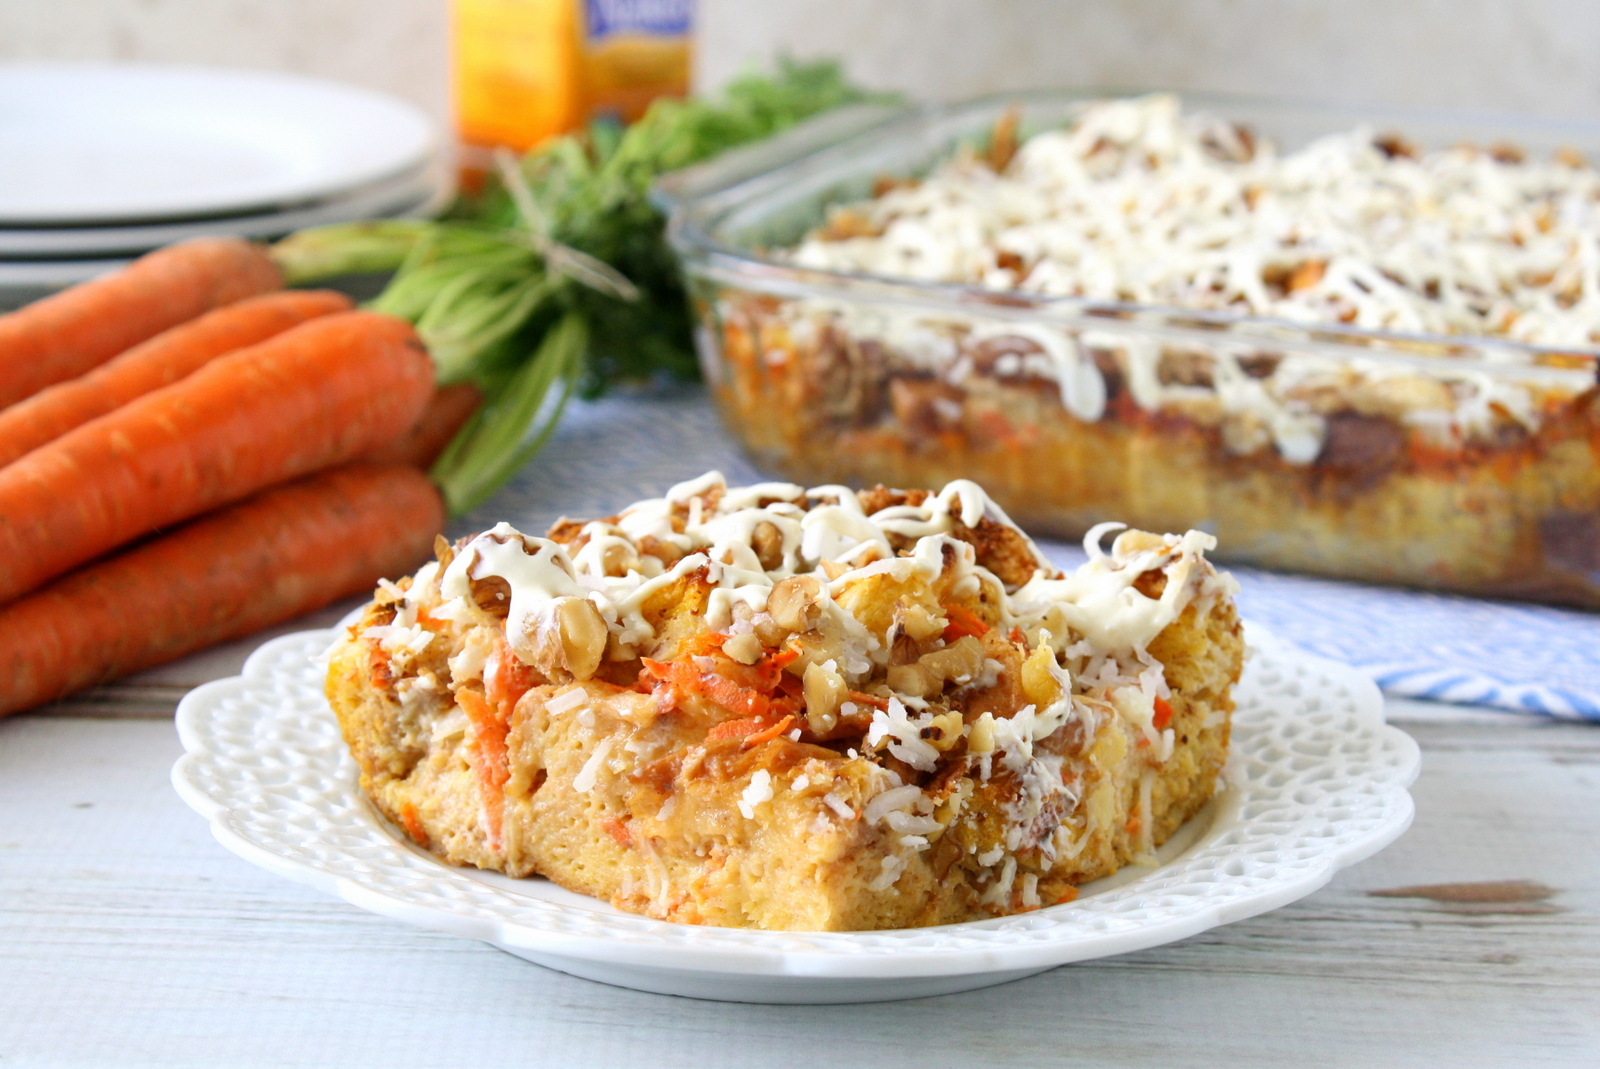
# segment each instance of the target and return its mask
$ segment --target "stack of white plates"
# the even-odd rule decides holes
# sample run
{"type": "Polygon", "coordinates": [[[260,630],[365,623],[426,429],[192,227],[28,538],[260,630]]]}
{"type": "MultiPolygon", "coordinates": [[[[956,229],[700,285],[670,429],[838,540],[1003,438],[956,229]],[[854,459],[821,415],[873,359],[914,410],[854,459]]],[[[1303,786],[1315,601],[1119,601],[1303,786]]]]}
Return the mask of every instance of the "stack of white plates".
{"type": "Polygon", "coordinates": [[[0,290],[12,292],[56,289],[106,272],[153,248],[192,237],[224,235],[270,240],[306,227],[369,218],[428,215],[442,207],[452,193],[452,167],[444,141],[426,115],[401,101],[359,88],[296,76],[234,70],[140,65],[0,64],[0,290]]]}

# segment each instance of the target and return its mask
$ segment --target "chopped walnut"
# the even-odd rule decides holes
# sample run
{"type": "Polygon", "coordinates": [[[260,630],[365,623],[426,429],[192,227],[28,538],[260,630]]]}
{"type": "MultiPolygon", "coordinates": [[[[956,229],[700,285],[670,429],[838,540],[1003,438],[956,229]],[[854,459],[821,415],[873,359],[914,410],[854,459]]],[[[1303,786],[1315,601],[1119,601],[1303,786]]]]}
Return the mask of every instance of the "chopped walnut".
{"type": "Polygon", "coordinates": [[[967,635],[950,645],[925,655],[913,664],[892,667],[888,669],[887,680],[889,687],[896,692],[918,698],[927,698],[940,694],[948,683],[964,684],[976,678],[982,673],[986,656],[982,643],[975,637],[967,635]]]}

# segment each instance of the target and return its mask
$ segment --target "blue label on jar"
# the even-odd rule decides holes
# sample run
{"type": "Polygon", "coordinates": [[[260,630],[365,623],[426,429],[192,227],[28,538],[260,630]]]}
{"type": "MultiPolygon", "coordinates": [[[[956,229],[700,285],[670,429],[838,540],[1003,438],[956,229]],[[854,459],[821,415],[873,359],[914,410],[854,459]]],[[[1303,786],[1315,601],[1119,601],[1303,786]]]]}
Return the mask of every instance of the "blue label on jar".
{"type": "Polygon", "coordinates": [[[585,0],[586,27],[588,38],[595,40],[615,35],[686,36],[690,30],[694,0],[585,0]]]}

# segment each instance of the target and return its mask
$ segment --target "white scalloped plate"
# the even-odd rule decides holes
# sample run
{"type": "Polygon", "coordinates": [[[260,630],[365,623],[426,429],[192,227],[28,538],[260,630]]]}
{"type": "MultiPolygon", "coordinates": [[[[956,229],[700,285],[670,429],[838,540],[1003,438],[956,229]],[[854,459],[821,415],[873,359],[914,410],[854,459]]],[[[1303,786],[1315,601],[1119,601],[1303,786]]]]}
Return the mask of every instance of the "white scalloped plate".
{"type": "Polygon", "coordinates": [[[367,804],[323,691],[318,657],[334,639],[333,630],[300,632],[267,642],[248,660],[242,676],[197,687],[180,704],[176,723],[186,752],[172,770],[178,794],[209,820],[220,843],[264,868],[384,916],[490,943],[531,961],[578,976],[641,990],[730,1001],[786,1003],[849,1003],[944,994],[1005,982],[1065,964],[1164,944],[1290,903],[1322,887],[1336,871],[1371,855],[1403,834],[1415,811],[1407,789],[1421,762],[1415,742],[1384,722],[1382,697],[1366,676],[1305,654],[1251,628],[1255,651],[1240,685],[1226,785],[1149,867],[1134,867],[1084,888],[1078,901],[1014,917],[933,928],[853,933],[764,932],[666,923],[619,911],[537,879],[519,880],[443,865],[407,842],[367,804]]]}

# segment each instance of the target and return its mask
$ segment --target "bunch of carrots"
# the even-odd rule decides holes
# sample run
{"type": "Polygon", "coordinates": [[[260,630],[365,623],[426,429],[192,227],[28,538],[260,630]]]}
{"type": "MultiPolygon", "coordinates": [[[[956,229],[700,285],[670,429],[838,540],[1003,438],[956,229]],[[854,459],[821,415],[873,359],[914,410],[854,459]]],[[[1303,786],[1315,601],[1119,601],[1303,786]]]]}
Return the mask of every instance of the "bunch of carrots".
{"type": "Polygon", "coordinates": [[[424,471],[477,407],[480,397],[470,385],[436,389],[433,363],[410,324],[393,316],[354,310],[346,296],[328,291],[285,291],[280,271],[264,248],[236,239],[202,239],[158,250],[122,270],[0,317],[0,716],[34,706],[85,687],[292,618],[408,570],[426,556],[446,517],[443,499],[424,471]]]}

